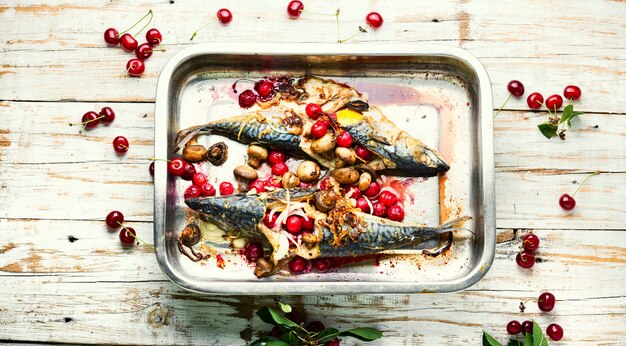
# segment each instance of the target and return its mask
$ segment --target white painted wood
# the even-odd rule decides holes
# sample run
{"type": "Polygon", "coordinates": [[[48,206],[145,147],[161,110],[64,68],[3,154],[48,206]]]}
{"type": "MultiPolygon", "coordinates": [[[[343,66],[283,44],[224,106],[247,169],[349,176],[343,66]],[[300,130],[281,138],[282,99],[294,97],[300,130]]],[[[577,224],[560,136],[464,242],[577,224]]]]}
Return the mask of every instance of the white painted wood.
{"type": "MultiPolygon", "coordinates": [[[[153,155],[153,105],[157,73],[169,57],[189,44],[188,36],[223,6],[232,9],[235,19],[229,26],[211,25],[197,37],[197,42],[334,42],[336,34],[333,18],[306,14],[297,20],[287,20],[284,9],[287,2],[215,1],[208,4],[195,1],[129,2],[102,2],[16,0],[0,4],[1,37],[0,42],[0,268],[0,341],[50,342],[54,343],[242,345],[269,327],[252,315],[255,310],[273,302],[271,297],[203,297],[185,292],[166,281],[148,247],[121,248],[115,232],[109,232],[102,220],[111,209],[121,209],[140,237],[150,241],[152,226],[152,187],[147,158],[153,155]],[[156,13],[154,24],[164,35],[166,53],[157,52],[148,62],[143,78],[123,78],[124,64],[133,55],[105,46],[101,34],[109,25],[122,29],[150,8],[156,13]],[[114,124],[81,134],[66,124],[105,105],[112,106],[118,114],[114,124]],[[116,135],[128,136],[132,150],[118,158],[110,144],[116,135]]],[[[463,47],[479,57],[489,72],[494,88],[495,109],[507,96],[506,85],[511,78],[524,81],[528,92],[560,93],[566,84],[580,84],[584,96],[575,107],[589,113],[577,120],[565,141],[544,139],[535,128],[546,114],[526,111],[525,99],[512,99],[496,120],[494,137],[499,238],[495,263],[484,279],[469,290],[452,294],[320,296],[283,298],[312,316],[340,328],[370,324],[382,329],[386,337],[372,345],[479,345],[481,327],[504,341],[506,323],[512,319],[536,318],[543,326],[555,321],[565,328],[565,339],[555,345],[624,345],[626,325],[626,292],[622,283],[626,273],[625,211],[626,157],[624,152],[625,74],[626,5],[619,1],[575,2],[555,1],[523,2],[508,0],[489,5],[479,0],[450,0],[424,3],[364,1],[340,3],[342,37],[354,32],[368,11],[377,10],[385,17],[384,27],[347,43],[436,43],[463,47]],[[531,271],[520,270],[513,262],[520,240],[506,241],[532,227],[542,240],[538,254],[542,261],[531,271]],[[534,296],[545,289],[553,292],[559,301],[554,312],[540,315],[532,304],[523,316],[516,312],[519,298],[534,296]],[[557,207],[558,195],[572,192],[589,171],[607,172],[593,178],[576,196],[579,205],[569,214],[557,207]]],[[[339,4],[334,0],[305,1],[307,10],[332,13],[339,4]]]]}

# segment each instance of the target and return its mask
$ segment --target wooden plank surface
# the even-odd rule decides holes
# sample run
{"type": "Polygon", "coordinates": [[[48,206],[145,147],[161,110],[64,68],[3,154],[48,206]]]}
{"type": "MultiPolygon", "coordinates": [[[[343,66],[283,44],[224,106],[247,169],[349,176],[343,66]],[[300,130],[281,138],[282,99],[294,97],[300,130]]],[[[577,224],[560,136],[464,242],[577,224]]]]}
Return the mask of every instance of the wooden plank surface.
{"type": "MultiPolygon", "coordinates": [[[[272,297],[202,297],[182,291],[164,278],[149,248],[142,245],[130,250],[122,248],[102,221],[108,211],[120,208],[142,237],[152,238],[152,180],[147,171],[148,158],[153,156],[153,105],[157,74],[169,57],[189,44],[189,35],[222,7],[231,8],[236,19],[228,26],[212,25],[197,38],[197,42],[294,42],[334,42],[337,33],[332,17],[305,15],[295,21],[285,18],[286,1],[259,4],[250,0],[234,2],[162,1],[148,2],[54,0],[48,1],[17,0],[1,2],[0,69],[0,341],[92,344],[183,344],[242,345],[269,328],[252,315],[255,310],[272,302],[272,297]],[[103,46],[102,31],[111,25],[121,29],[151,8],[155,13],[154,25],[164,34],[165,53],[157,52],[148,62],[143,78],[124,78],[124,65],[131,55],[103,46]],[[118,115],[114,124],[81,134],[67,123],[78,121],[83,113],[111,105],[118,115]],[[131,150],[121,158],[112,151],[111,142],[118,134],[130,138],[131,150]]],[[[494,137],[499,238],[495,262],[485,278],[467,291],[448,294],[281,297],[313,317],[338,327],[373,325],[383,330],[385,337],[373,345],[479,345],[482,327],[503,341],[508,320],[534,318],[543,326],[555,320],[565,328],[565,338],[558,345],[626,345],[626,264],[626,193],[625,117],[626,63],[626,4],[621,1],[574,2],[556,1],[522,2],[511,0],[490,4],[477,0],[454,0],[431,2],[386,2],[369,0],[340,4],[342,37],[353,33],[369,10],[378,10],[385,18],[384,26],[348,43],[433,43],[459,46],[478,56],[492,78],[495,108],[507,97],[506,84],[511,78],[524,81],[527,92],[558,93],[570,82],[582,86],[584,96],[575,107],[588,113],[576,120],[565,141],[544,139],[536,129],[546,113],[527,111],[524,99],[513,99],[496,119],[494,137]],[[518,269],[514,262],[520,236],[531,228],[541,237],[540,261],[531,272],[518,269]],[[516,310],[520,299],[534,296],[547,289],[558,297],[557,309],[548,314],[538,314],[535,306],[522,315],[516,310]],[[578,183],[592,171],[602,171],[577,194],[578,207],[568,214],[559,208],[556,200],[561,193],[572,193],[578,183]]],[[[332,12],[339,6],[332,0],[304,2],[311,11],[332,12]]]]}

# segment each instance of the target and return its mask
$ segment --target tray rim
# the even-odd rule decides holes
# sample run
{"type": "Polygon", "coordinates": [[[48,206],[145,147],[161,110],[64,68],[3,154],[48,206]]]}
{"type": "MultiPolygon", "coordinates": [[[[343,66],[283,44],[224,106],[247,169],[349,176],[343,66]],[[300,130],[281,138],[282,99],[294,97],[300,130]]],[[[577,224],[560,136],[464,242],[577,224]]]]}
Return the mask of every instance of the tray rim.
{"type": "Polygon", "coordinates": [[[465,50],[450,46],[427,44],[353,44],[347,45],[308,43],[298,44],[298,49],[294,51],[292,44],[280,43],[253,43],[244,45],[229,43],[203,43],[183,49],[170,58],[163,67],[157,82],[155,106],[155,157],[168,157],[167,142],[167,121],[170,102],[168,97],[171,78],[178,67],[186,61],[200,55],[220,55],[229,54],[252,55],[322,55],[385,56],[437,56],[455,59],[471,68],[477,79],[478,112],[480,123],[478,130],[478,137],[480,144],[480,153],[483,227],[484,231],[481,255],[475,265],[466,275],[453,280],[438,282],[302,282],[285,281],[260,282],[234,281],[226,285],[220,282],[191,281],[186,279],[174,271],[168,260],[165,249],[165,226],[167,182],[167,171],[164,161],[155,161],[154,190],[154,235],[155,253],[160,269],[171,282],[183,289],[198,293],[216,295],[224,294],[235,295],[315,295],[367,293],[383,294],[452,292],[465,289],[480,281],[490,268],[495,256],[496,235],[495,200],[495,171],[493,141],[493,107],[491,83],[484,67],[477,58],[465,50]]]}

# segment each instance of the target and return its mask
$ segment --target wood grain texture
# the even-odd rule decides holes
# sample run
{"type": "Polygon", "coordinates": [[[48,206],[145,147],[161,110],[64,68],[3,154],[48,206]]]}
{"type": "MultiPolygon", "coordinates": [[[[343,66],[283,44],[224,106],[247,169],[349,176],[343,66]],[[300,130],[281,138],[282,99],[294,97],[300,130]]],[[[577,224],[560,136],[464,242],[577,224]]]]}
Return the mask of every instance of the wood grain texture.
{"type": "MultiPolygon", "coordinates": [[[[333,18],[304,13],[299,20],[288,20],[284,12],[287,1],[257,2],[139,1],[13,0],[1,3],[0,72],[0,342],[102,344],[180,344],[243,345],[270,328],[253,315],[255,310],[273,302],[273,297],[203,297],[183,291],[164,278],[149,247],[123,248],[102,220],[111,209],[121,209],[140,237],[151,240],[153,189],[147,159],[153,155],[153,105],[157,74],[170,56],[190,45],[188,36],[224,6],[232,9],[235,20],[228,26],[212,24],[198,36],[197,42],[320,42],[333,44],[338,36],[333,18]],[[154,26],[162,30],[166,52],[155,52],[142,78],[124,78],[124,65],[133,55],[105,46],[101,34],[109,25],[123,29],[151,8],[155,13],[154,26]],[[109,105],[118,113],[114,123],[81,134],[67,123],[78,122],[83,113],[109,105]],[[110,145],[114,136],[128,136],[132,149],[124,156],[117,156],[110,145]]],[[[542,326],[555,321],[565,328],[565,338],[558,345],[625,345],[626,333],[626,236],[626,155],[624,150],[626,79],[626,22],[626,4],[621,1],[576,2],[540,1],[531,4],[512,0],[490,4],[477,0],[451,0],[432,2],[389,2],[367,0],[341,3],[341,37],[354,33],[368,11],[377,9],[385,18],[384,26],[345,44],[397,43],[402,44],[433,43],[463,47],[481,59],[491,78],[496,109],[507,96],[506,85],[511,78],[523,81],[528,92],[561,93],[565,84],[580,84],[584,95],[575,107],[588,113],[576,120],[565,141],[544,139],[535,127],[547,114],[527,111],[525,99],[512,99],[494,122],[498,243],[495,262],[485,278],[467,291],[449,294],[280,297],[313,318],[340,328],[371,324],[383,330],[385,337],[371,345],[478,345],[482,327],[503,341],[507,321],[535,318],[542,326]],[[522,234],[532,229],[541,239],[537,265],[530,271],[519,269],[514,262],[522,234]],[[532,302],[524,315],[516,311],[520,299],[535,296],[546,289],[556,294],[558,302],[554,312],[539,314],[532,302]],[[602,171],[577,194],[578,207],[568,214],[557,206],[559,194],[572,193],[585,176],[592,171],[602,171]]],[[[338,4],[335,0],[305,1],[308,10],[333,13],[338,4]]],[[[348,339],[346,345],[360,344],[348,339]]]]}

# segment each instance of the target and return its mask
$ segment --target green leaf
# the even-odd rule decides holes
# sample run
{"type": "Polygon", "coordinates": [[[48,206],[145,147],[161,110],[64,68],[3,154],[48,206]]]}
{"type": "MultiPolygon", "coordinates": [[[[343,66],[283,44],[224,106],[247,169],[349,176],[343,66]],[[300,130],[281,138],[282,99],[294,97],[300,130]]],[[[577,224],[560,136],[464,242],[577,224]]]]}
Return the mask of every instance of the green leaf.
{"type": "Polygon", "coordinates": [[[574,111],[574,107],[573,104],[570,104],[565,107],[560,120],[559,123],[560,124],[567,122],[568,127],[571,127],[571,122],[576,116],[584,114],[581,112],[574,111]]]}
{"type": "Polygon", "coordinates": [[[360,328],[356,328],[341,332],[339,335],[344,336],[351,336],[363,341],[372,341],[382,337],[382,333],[375,328],[367,327],[360,328]]]}
{"type": "Polygon", "coordinates": [[[327,328],[323,330],[323,331],[316,335],[314,339],[320,343],[328,342],[329,341],[333,339],[339,335],[339,330],[338,330],[334,328],[327,328]]]}
{"type": "Polygon", "coordinates": [[[525,336],[525,341],[524,346],[533,346],[533,338],[531,334],[530,333],[526,333],[525,336]]]}
{"type": "Polygon", "coordinates": [[[497,340],[485,331],[483,330],[482,346],[502,346],[497,340]]]}
{"type": "Polygon", "coordinates": [[[508,344],[506,345],[509,346],[524,346],[524,343],[522,341],[513,339],[510,339],[508,344]]]}
{"type": "Polygon", "coordinates": [[[548,123],[549,122],[546,122],[539,124],[538,127],[541,132],[545,137],[549,139],[556,135],[557,134],[558,126],[554,126],[548,123]]]}
{"type": "Polygon", "coordinates": [[[275,346],[289,346],[289,345],[282,341],[274,337],[269,336],[265,336],[251,343],[250,346],[268,346],[266,345],[275,346]]]}
{"type": "Polygon", "coordinates": [[[279,306],[284,313],[288,313],[292,312],[292,309],[290,305],[282,303],[279,301],[277,302],[279,306]]]}
{"type": "Polygon", "coordinates": [[[275,310],[269,307],[264,307],[256,312],[256,314],[260,319],[269,324],[283,326],[291,329],[299,327],[298,325],[289,319],[283,316],[275,310]]]}
{"type": "Polygon", "coordinates": [[[548,346],[548,342],[547,340],[543,334],[541,327],[533,320],[533,345],[531,346],[548,346]]]}
{"type": "Polygon", "coordinates": [[[292,330],[292,331],[289,332],[282,335],[281,340],[285,342],[290,345],[296,346],[300,345],[300,339],[296,336],[296,332],[292,330]]]}

